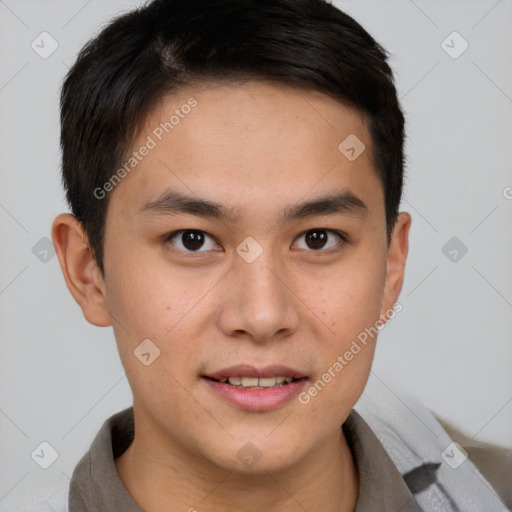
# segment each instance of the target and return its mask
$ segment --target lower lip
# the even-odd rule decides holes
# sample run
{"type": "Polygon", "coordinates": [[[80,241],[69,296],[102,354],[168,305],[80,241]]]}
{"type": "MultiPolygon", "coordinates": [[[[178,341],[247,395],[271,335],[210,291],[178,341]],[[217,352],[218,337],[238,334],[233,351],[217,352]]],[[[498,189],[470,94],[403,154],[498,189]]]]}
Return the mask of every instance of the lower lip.
{"type": "Polygon", "coordinates": [[[229,402],[245,410],[257,411],[272,410],[277,408],[290,400],[295,396],[299,394],[304,387],[307,379],[303,378],[278,387],[266,389],[245,389],[233,386],[228,383],[223,383],[207,378],[202,378],[213,392],[229,402]]]}

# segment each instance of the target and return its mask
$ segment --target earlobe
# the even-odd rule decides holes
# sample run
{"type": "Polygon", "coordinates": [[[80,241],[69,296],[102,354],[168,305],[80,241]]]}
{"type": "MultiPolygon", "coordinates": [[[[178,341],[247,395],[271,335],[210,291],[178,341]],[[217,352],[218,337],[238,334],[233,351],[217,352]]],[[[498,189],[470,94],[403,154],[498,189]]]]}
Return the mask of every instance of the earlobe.
{"type": "Polygon", "coordinates": [[[401,212],[397,218],[388,250],[387,263],[387,271],[385,281],[382,304],[380,313],[383,320],[387,320],[395,304],[398,300],[402,287],[403,283],[405,267],[408,251],[408,242],[409,232],[412,220],[410,214],[406,212],[401,212]]]}
{"type": "Polygon", "coordinates": [[[52,238],[67,287],[74,298],[81,308],[86,319],[92,324],[98,326],[108,326],[112,324],[110,316],[107,309],[104,283],[90,248],[82,225],[77,218],[69,214],[60,214],[54,221],[52,227],[52,238]]]}

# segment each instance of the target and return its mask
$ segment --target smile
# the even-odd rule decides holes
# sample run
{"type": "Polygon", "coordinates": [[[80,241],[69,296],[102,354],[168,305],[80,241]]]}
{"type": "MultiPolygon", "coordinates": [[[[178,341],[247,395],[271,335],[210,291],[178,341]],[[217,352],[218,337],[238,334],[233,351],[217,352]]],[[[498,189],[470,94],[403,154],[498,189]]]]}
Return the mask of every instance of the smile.
{"type": "Polygon", "coordinates": [[[259,389],[272,388],[288,384],[293,381],[293,377],[279,376],[273,377],[263,377],[259,378],[255,377],[224,377],[218,380],[222,383],[228,383],[233,386],[246,389],[259,389]]]}

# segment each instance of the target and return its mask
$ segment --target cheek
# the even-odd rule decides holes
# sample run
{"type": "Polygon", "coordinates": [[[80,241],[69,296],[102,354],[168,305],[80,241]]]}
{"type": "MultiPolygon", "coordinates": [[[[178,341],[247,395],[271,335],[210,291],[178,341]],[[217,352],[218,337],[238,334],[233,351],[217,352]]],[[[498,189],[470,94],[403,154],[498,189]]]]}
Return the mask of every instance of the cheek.
{"type": "MultiPolygon", "coordinates": [[[[197,356],[197,348],[190,340],[194,335],[191,331],[191,323],[195,324],[199,308],[197,306],[199,290],[186,292],[180,288],[179,278],[173,274],[163,280],[161,270],[150,266],[143,269],[135,264],[130,274],[134,277],[129,279],[112,271],[107,292],[109,296],[108,306],[118,320],[113,323],[119,355],[134,395],[140,403],[157,407],[162,401],[175,403],[174,410],[176,414],[186,414],[177,410],[182,402],[187,403],[187,393],[182,389],[189,385],[193,376],[188,374],[194,365],[194,360],[197,356]]],[[[125,261],[123,269],[130,269],[129,263],[125,261]]]]}
{"type": "Polygon", "coordinates": [[[137,338],[143,337],[166,338],[171,331],[179,331],[186,322],[182,322],[189,314],[194,312],[200,304],[201,298],[214,283],[213,279],[196,275],[190,279],[190,273],[186,274],[178,267],[174,267],[161,258],[155,258],[153,254],[140,252],[118,259],[118,265],[109,269],[107,288],[107,302],[109,310],[126,329],[137,338]]]}
{"type": "Polygon", "coordinates": [[[107,279],[106,283],[107,305],[112,321],[119,353],[124,367],[128,370],[138,373],[141,368],[146,368],[136,357],[137,349],[145,339],[151,340],[147,348],[143,353],[151,352],[150,360],[157,355],[150,367],[160,366],[163,360],[162,356],[168,350],[167,341],[180,325],[179,321],[186,313],[188,301],[184,299],[183,294],[170,286],[169,280],[164,279],[165,272],[157,266],[150,263],[135,252],[116,259],[118,264],[106,269],[107,279]]]}
{"type": "Polygon", "coordinates": [[[381,302],[385,279],[385,264],[376,262],[374,257],[368,258],[360,257],[351,264],[347,263],[332,273],[322,288],[315,305],[315,310],[320,312],[319,317],[329,328],[335,340],[335,344],[339,344],[341,339],[344,344],[351,339],[357,337],[360,332],[374,324],[379,318],[381,302]]]}
{"type": "MultiPolygon", "coordinates": [[[[364,388],[372,364],[379,325],[381,299],[384,283],[383,265],[376,263],[374,257],[361,258],[352,265],[348,265],[332,274],[332,278],[323,287],[315,306],[324,325],[329,327],[328,335],[322,340],[322,366],[315,377],[317,384],[312,392],[318,395],[311,401],[317,401],[317,405],[324,401],[324,407],[330,408],[340,411],[345,410],[347,405],[354,403],[364,388]]],[[[316,351],[320,348],[317,344],[316,351]]]]}

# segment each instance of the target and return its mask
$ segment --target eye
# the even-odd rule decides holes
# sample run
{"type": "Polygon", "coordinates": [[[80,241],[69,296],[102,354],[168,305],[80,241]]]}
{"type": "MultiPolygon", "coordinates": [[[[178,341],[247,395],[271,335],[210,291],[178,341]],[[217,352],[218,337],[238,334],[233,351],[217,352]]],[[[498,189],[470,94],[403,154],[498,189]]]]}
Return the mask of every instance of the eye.
{"type": "Polygon", "coordinates": [[[165,236],[165,242],[174,245],[179,249],[185,252],[193,253],[196,252],[203,252],[215,248],[215,243],[212,237],[203,231],[191,229],[182,230],[171,233],[165,236]],[[204,242],[208,239],[212,241],[210,244],[204,242]],[[202,248],[203,250],[198,250],[202,248]]]}
{"type": "Polygon", "coordinates": [[[346,237],[340,232],[328,229],[316,228],[315,229],[309,230],[302,234],[299,238],[305,237],[306,247],[301,247],[299,248],[311,249],[314,251],[324,250],[321,252],[335,252],[341,249],[341,247],[346,240],[346,237]],[[330,242],[331,239],[336,237],[338,238],[338,242],[330,242]]]}
{"type": "MultiPolygon", "coordinates": [[[[189,253],[193,253],[204,252],[215,249],[216,243],[212,237],[203,231],[194,229],[187,229],[173,232],[164,237],[164,243],[173,245],[182,252],[189,253]]],[[[334,230],[317,228],[306,231],[300,235],[299,239],[304,237],[306,246],[298,247],[301,249],[312,250],[316,252],[337,252],[346,240],[346,236],[342,233],[334,230]]]]}

